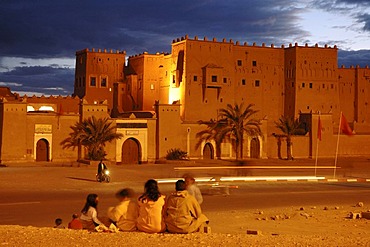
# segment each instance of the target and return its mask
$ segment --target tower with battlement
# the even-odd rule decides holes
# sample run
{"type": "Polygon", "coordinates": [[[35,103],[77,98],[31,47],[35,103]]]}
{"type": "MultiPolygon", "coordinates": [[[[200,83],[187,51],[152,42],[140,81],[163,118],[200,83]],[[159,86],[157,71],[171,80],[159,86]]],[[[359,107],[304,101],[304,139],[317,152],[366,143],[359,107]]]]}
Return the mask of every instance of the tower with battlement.
{"type": "Polygon", "coordinates": [[[114,95],[119,93],[114,91],[115,88],[120,88],[115,84],[119,84],[123,83],[124,79],[125,58],[126,54],[125,51],[101,50],[102,49],[94,50],[85,49],[76,52],[75,80],[74,87],[74,94],[80,98],[83,98],[90,103],[95,103],[107,100],[109,115],[114,111],[115,100],[114,95]]]}

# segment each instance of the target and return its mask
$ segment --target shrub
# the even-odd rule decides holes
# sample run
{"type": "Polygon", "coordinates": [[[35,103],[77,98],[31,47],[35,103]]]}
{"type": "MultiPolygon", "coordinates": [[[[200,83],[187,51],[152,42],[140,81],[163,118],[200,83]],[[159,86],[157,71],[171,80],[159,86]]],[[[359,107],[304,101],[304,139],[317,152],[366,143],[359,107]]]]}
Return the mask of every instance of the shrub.
{"type": "Polygon", "coordinates": [[[167,151],[166,159],[169,160],[180,160],[187,159],[187,152],[183,151],[178,148],[172,149],[171,147],[171,149],[167,151]]]}

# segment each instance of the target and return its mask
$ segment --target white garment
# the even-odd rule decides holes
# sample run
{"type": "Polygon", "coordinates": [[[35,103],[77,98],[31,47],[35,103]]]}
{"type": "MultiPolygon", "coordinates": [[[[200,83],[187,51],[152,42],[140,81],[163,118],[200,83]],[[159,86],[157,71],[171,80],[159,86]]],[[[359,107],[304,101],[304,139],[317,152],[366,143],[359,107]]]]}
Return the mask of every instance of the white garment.
{"type": "Polygon", "coordinates": [[[97,217],[97,212],[95,208],[90,206],[87,212],[86,213],[82,213],[80,217],[81,220],[89,221],[93,221],[94,223],[99,224],[97,225],[103,224],[97,217]]]}
{"type": "Polygon", "coordinates": [[[203,200],[203,199],[200,189],[195,185],[197,184],[192,184],[187,187],[187,189],[188,193],[193,196],[195,197],[199,204],[202,204],[203,200]]]}

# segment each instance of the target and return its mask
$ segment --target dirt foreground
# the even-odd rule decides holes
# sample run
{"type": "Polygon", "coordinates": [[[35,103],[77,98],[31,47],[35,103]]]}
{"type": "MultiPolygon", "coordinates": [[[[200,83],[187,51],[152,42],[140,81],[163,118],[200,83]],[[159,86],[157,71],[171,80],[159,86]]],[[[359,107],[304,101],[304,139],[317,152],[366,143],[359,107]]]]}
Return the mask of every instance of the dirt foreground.
{"type": "Polygon", "coordinates": [[[211,221],[211,233],[177,234],[148,234],[140,232],[128,233],[124,232],[114,233],[102,233],[64,229],[28,227],[24,226],[0,226],[0,246],[38,246],[42,247],[51,246],[149,246],[257,246],[370,246],[370,220],[365,218],[356,218],[357,213],[370,213],[370,207],[361,203],[356,203],[352,205],[304,206],[298,208],[275,208],[262,211],[256,210],[255,212],[245,211],[216,212],[207,214],[211,221]]]}

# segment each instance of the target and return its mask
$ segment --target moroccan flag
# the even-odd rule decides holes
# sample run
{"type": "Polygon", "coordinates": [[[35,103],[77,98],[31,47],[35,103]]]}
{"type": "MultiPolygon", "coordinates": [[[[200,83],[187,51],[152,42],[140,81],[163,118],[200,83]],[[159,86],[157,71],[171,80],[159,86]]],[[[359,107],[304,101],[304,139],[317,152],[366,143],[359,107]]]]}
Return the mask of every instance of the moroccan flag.
{"type": "Polygon", "coordinates": [[[319,115],[318,122],[318,127],[317,134],[317,138],[320,142],[322,139],[322,123],[319,115]]]}
{"type": "Polygon", "coordinates": [[[343,134],[345,134],[349,136],[352,136],[353,134],[352,130],[349,125],[344,115],[342,114],[341,113],[341,118],[340,122],[341,122],[340,126],[340,130],[341,130],[343,134]]]}

